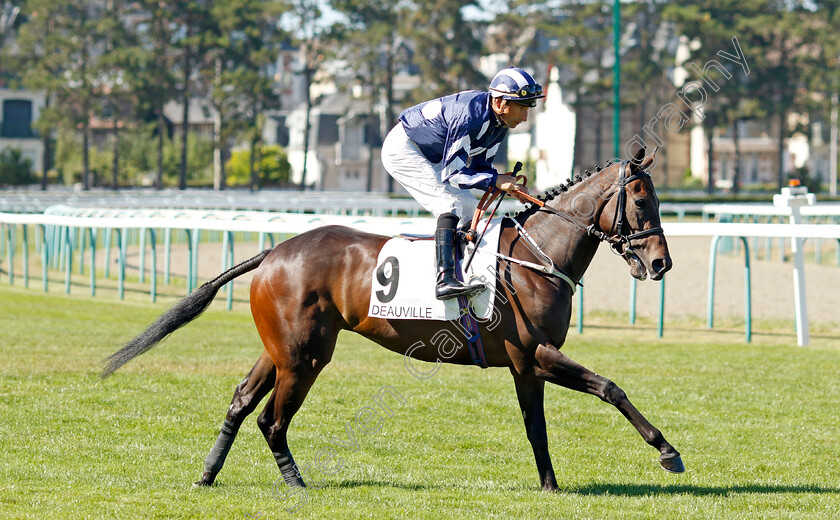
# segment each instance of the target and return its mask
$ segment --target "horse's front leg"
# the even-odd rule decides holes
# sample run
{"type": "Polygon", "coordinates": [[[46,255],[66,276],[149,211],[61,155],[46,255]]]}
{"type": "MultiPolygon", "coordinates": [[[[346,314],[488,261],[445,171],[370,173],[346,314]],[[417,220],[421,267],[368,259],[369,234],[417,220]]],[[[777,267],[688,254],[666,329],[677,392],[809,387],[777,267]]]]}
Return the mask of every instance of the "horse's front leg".
{"type": "Polygon", "coordinates": [[[552,346],[540,345],[535,354],[538,363],[537,376],[545,380],[567,388],[594,395],[616,407],[638,431],[646,442],[660,451],[660,464],[666,471],[680,473],[685,471],[679,452],[667,442],[661,432],[650,423],[635,407],[628,399],[624,391],[610,380],[595,373],[572,360],[552,346]]]}
{"type": "Polygon", "coordinates": [[[550,458],[547,443],[546,424],[544,412],[544,381],[536,378],[523,376],[517,373],[515,369],[511,368],[528,439],[533,449],[539,475],[541,487],[547,491],[556,491],[558,487],[555,475],[550,458]]]}

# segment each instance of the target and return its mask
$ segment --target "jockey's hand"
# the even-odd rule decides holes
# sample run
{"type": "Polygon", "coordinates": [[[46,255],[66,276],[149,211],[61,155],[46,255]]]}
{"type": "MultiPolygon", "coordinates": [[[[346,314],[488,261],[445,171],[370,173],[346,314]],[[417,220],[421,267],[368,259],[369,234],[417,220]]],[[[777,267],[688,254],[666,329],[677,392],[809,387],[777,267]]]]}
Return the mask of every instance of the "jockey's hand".
{"type": "Polygon", "coordinates": [[[518,196],[518,193],[522,193],[529,194],[527,187],[525,185],[516,183],[516,176],[509,174],[498,174],[496,182],[496,187],[501,190],[513,196],[523,203],[528,201],[518,196]]]}

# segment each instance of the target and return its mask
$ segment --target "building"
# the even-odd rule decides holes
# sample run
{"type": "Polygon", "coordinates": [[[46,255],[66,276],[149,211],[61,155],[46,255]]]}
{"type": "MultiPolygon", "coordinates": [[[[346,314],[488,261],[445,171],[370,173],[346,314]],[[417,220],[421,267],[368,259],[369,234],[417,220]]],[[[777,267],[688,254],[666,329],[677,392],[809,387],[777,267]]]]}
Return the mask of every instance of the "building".
{"type": "Polygon", "coordinates": [[[0,150],[12,149],[16,148],[20,150],[23,157],[32,161],[32,172],[42,172],[44,168],[44,147],[42,138],[33,130],[32,125],[38,118],[46,103],[45,95],[42,91],[14,90],[0,87],[0,103],[2,107],[2,120],[0,120],[0,150]]]}
{"type": "MultiPolygon", "coordinates": [[[[203,139],[212,140],[217,118],[217,112],[209,100],[201,98],[192,98],[189,104],[188,123],[190,132],[203,139]]],[[[184,125],[183,118],[183,105],[180,101],[168,101],[164,106],[163,111],[165,117],[172,126],[173,133],[173,137],[183,134],[184,125]]]]}
{"type": "MultiPolygon", "coordinates": [[[[382,166],[380,156],[382,142],[379,111],[368,102],[360,99],[355,99],[348,93],[334,93],[323,97],[311,110],[309,150],[306,160],[306,185],[315,189],[343,191],[388,191],[389,176],[382,166]]],[[[288,157],[292,170],[292,183],[300,184],[303,173],[306,106],[301,106],[294,109],[273,114],[264,136],[269,144],[278,144],[287,148],[288,157]]]]}

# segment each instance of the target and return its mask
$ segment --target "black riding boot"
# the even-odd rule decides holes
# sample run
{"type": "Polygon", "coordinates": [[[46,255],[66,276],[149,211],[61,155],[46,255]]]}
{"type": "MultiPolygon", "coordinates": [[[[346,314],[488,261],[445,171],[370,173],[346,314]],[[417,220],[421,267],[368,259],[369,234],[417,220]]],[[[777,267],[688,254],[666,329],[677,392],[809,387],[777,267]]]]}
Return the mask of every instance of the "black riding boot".
{"type": "MultiPolygon", "coordinates": [[[[437,228],[435,236],[437,276],[437,281],[435,293],[438,300],[445,300],[485,289],[485,285],[481,282],[464,283],[458,280],[455,275],[454,242],[455,232],[454,228],[442,227],[437,228]]],[[[442,220],[439,219],[439,226],[442,220]]]]}

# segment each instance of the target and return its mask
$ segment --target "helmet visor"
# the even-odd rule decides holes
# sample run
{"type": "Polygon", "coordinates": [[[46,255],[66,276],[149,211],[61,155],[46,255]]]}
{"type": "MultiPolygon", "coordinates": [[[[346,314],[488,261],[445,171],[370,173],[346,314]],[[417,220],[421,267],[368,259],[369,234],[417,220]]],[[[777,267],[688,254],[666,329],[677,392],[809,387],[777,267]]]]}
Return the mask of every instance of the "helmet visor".
{"type": "Polygon", "coordinates": [[[516,92],[516,95],[521,98],[537,98],[542,96],[542,87],[538,84],[530,84],[523,87],[516,92]]]}
{"type": "Polygon", "coordinates": [[[536,99],[542,98],[544,97],[542,87],[538,84],[529,84],[519,88],[515,91],[510,91],[490,87],[491,94],[495,97],[500,97],[504,99],[520,103],[525,106],[532,107],[536,106],[536,99]]]}

